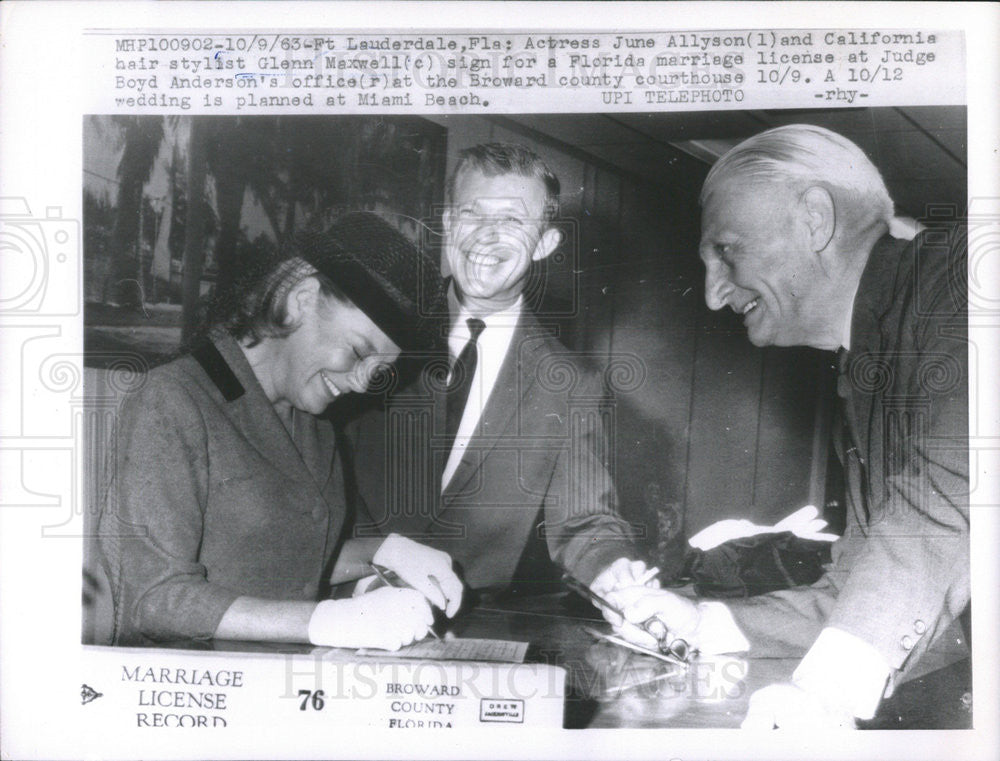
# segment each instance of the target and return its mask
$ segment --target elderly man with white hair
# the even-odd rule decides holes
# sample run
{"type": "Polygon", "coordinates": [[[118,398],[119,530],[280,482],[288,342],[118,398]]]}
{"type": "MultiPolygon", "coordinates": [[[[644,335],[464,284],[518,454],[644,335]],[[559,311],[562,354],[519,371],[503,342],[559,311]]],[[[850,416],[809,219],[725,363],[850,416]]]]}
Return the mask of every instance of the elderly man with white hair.
{"type": "Polygon", "coordinates": [[[700,254],[706,268],[705,296],[710,309],[731,308],[742,317],[753,345],[803,345],[839,352],[839,413],[833,443],[845,470],[847,527],[833,547],[833,563],[815,584],[724,603],[692,600],[667,591],[633,587],[614,594],[626,613],[621,632],[640,643],[649,637],[638,625],[655,616],[701,652],[749,651],[751,657],[803,657],[788,684],[770,685],[752,696],[744,727],[855,726],[854,718],[871,719],[880,703],[969,604],[966,241],[962,227],[924,228],[894,215],[894,205],[878,171],[855,144],[828,130],[808,125],[791,125],[760,133],[735,147],[714,165],[702,189],[703,225],[700,254]]]}

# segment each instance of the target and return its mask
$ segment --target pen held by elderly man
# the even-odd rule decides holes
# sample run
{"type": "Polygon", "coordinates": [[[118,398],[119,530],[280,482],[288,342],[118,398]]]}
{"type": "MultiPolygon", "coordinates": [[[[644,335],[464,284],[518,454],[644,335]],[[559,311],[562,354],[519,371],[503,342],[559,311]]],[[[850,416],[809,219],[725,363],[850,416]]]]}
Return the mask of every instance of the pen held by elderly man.
{"type": "MultiPolygon", "coordinates": [[[[672,638],[666,625],[658,618],[653,616],[638,624],[639,628],[651,636],[657,643],[657,648],[661,653],[668,654],[680,661],[686,661],[691,654],[691,650],[687,642],[681,638],[672,638]]],[[[564,574],[563,580],[569,587],[589,600],[597,606],[608,610],[616,615],[623,621],[627,620],[623,610],[568,574],[564,574]]],[[[650,580],[659,570],[654,568],[642,575],[639,579],[644,579],[643,583],[650,580]]]]}

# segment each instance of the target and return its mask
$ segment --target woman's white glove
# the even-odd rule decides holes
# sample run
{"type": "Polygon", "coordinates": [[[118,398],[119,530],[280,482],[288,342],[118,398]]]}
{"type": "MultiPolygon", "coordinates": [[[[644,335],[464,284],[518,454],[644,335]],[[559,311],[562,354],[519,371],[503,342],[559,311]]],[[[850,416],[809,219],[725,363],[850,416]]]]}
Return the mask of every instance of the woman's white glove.
{"type": "Polygon", "coordinates": [[[443,610],[449,618],[454,616],[461,604],[464,586],[453,570],[452,559],[448,553],[421,544],[397,534],[389,534],[374,555],[373,563],[384,566],[395,572],[403,581],[421,593],[433,605],[443,610]]]}
{"type": "Polygon", "coordinates": [[[819,510],[814,506],[808,505],[791,514],[772,526],[762,526],[745,519],[725,519],[712,524],[688,539],[689,544],[697,549],[708,550],[733,539],[749,537],[764,533],[779,533],[788,531],[803,539],[832,542],[836,541],[838,535],[822,531],[827,525],[826,521],[819,517],[819,510]]]}
{"type": "Polygon", "coordinates": [[[309,642],[315,645],[350,648],[367,647],[394,650],[424,637],[433,623],[433,612],[422,594],[414,589],[384,587],[355,598],[321,601],[314,610],[308,625],[309,642]]]}

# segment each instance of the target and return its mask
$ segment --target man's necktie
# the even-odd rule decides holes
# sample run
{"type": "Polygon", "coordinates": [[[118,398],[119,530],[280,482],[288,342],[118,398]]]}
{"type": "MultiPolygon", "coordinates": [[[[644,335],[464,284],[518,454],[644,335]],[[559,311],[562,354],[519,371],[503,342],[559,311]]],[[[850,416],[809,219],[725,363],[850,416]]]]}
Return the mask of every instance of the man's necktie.
{"type": "Polygon", "coordinates": [[[451,377],[446,394],[446,420],[447,452],[451,449],[460,424],[475,374],[478,360],[477,340],[486,325],[481,319],[470,318],[466,321],[470,331],[470,337],[452,368],[451,377]]]}
{"type": "Polygon", "coordinates": [[[848,350],[841,348],[838,352],[838,375],[837,382],[838,410],[840,414],[845,453],[856,452],[856,438],[854,434],[850,405],[852,397],[852,390],[850,376],[850,354],[848,350]]]}
{"type": "Polygon", "coordinates": [[[865,474],[865,460],[858,448],[851,409],[852,391],[850,376],[850,353],[843,348],[838,351],[838,377],[837,382],[839,429],[839,444],[836,448],[844,470],[846,496],[848,503],[848,509],[853,511],[859,525],[866,525],[869,518],[867,504],[864,494],[865,474]]]}

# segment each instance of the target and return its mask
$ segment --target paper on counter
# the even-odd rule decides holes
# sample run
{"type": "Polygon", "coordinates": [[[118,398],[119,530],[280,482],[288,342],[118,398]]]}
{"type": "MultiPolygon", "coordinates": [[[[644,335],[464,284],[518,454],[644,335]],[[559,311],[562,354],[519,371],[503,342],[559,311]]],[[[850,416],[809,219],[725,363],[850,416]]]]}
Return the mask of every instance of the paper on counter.
{"type": "Polygon", "coordinates": [[[524,642],[490,639],[456,638],[448,640],[422,641],[393,651],[389,651],[367,648],[358,651],[357,655],[416,659],[474,661],[509,663],[524,663],[529,643],[524,642]]]}

